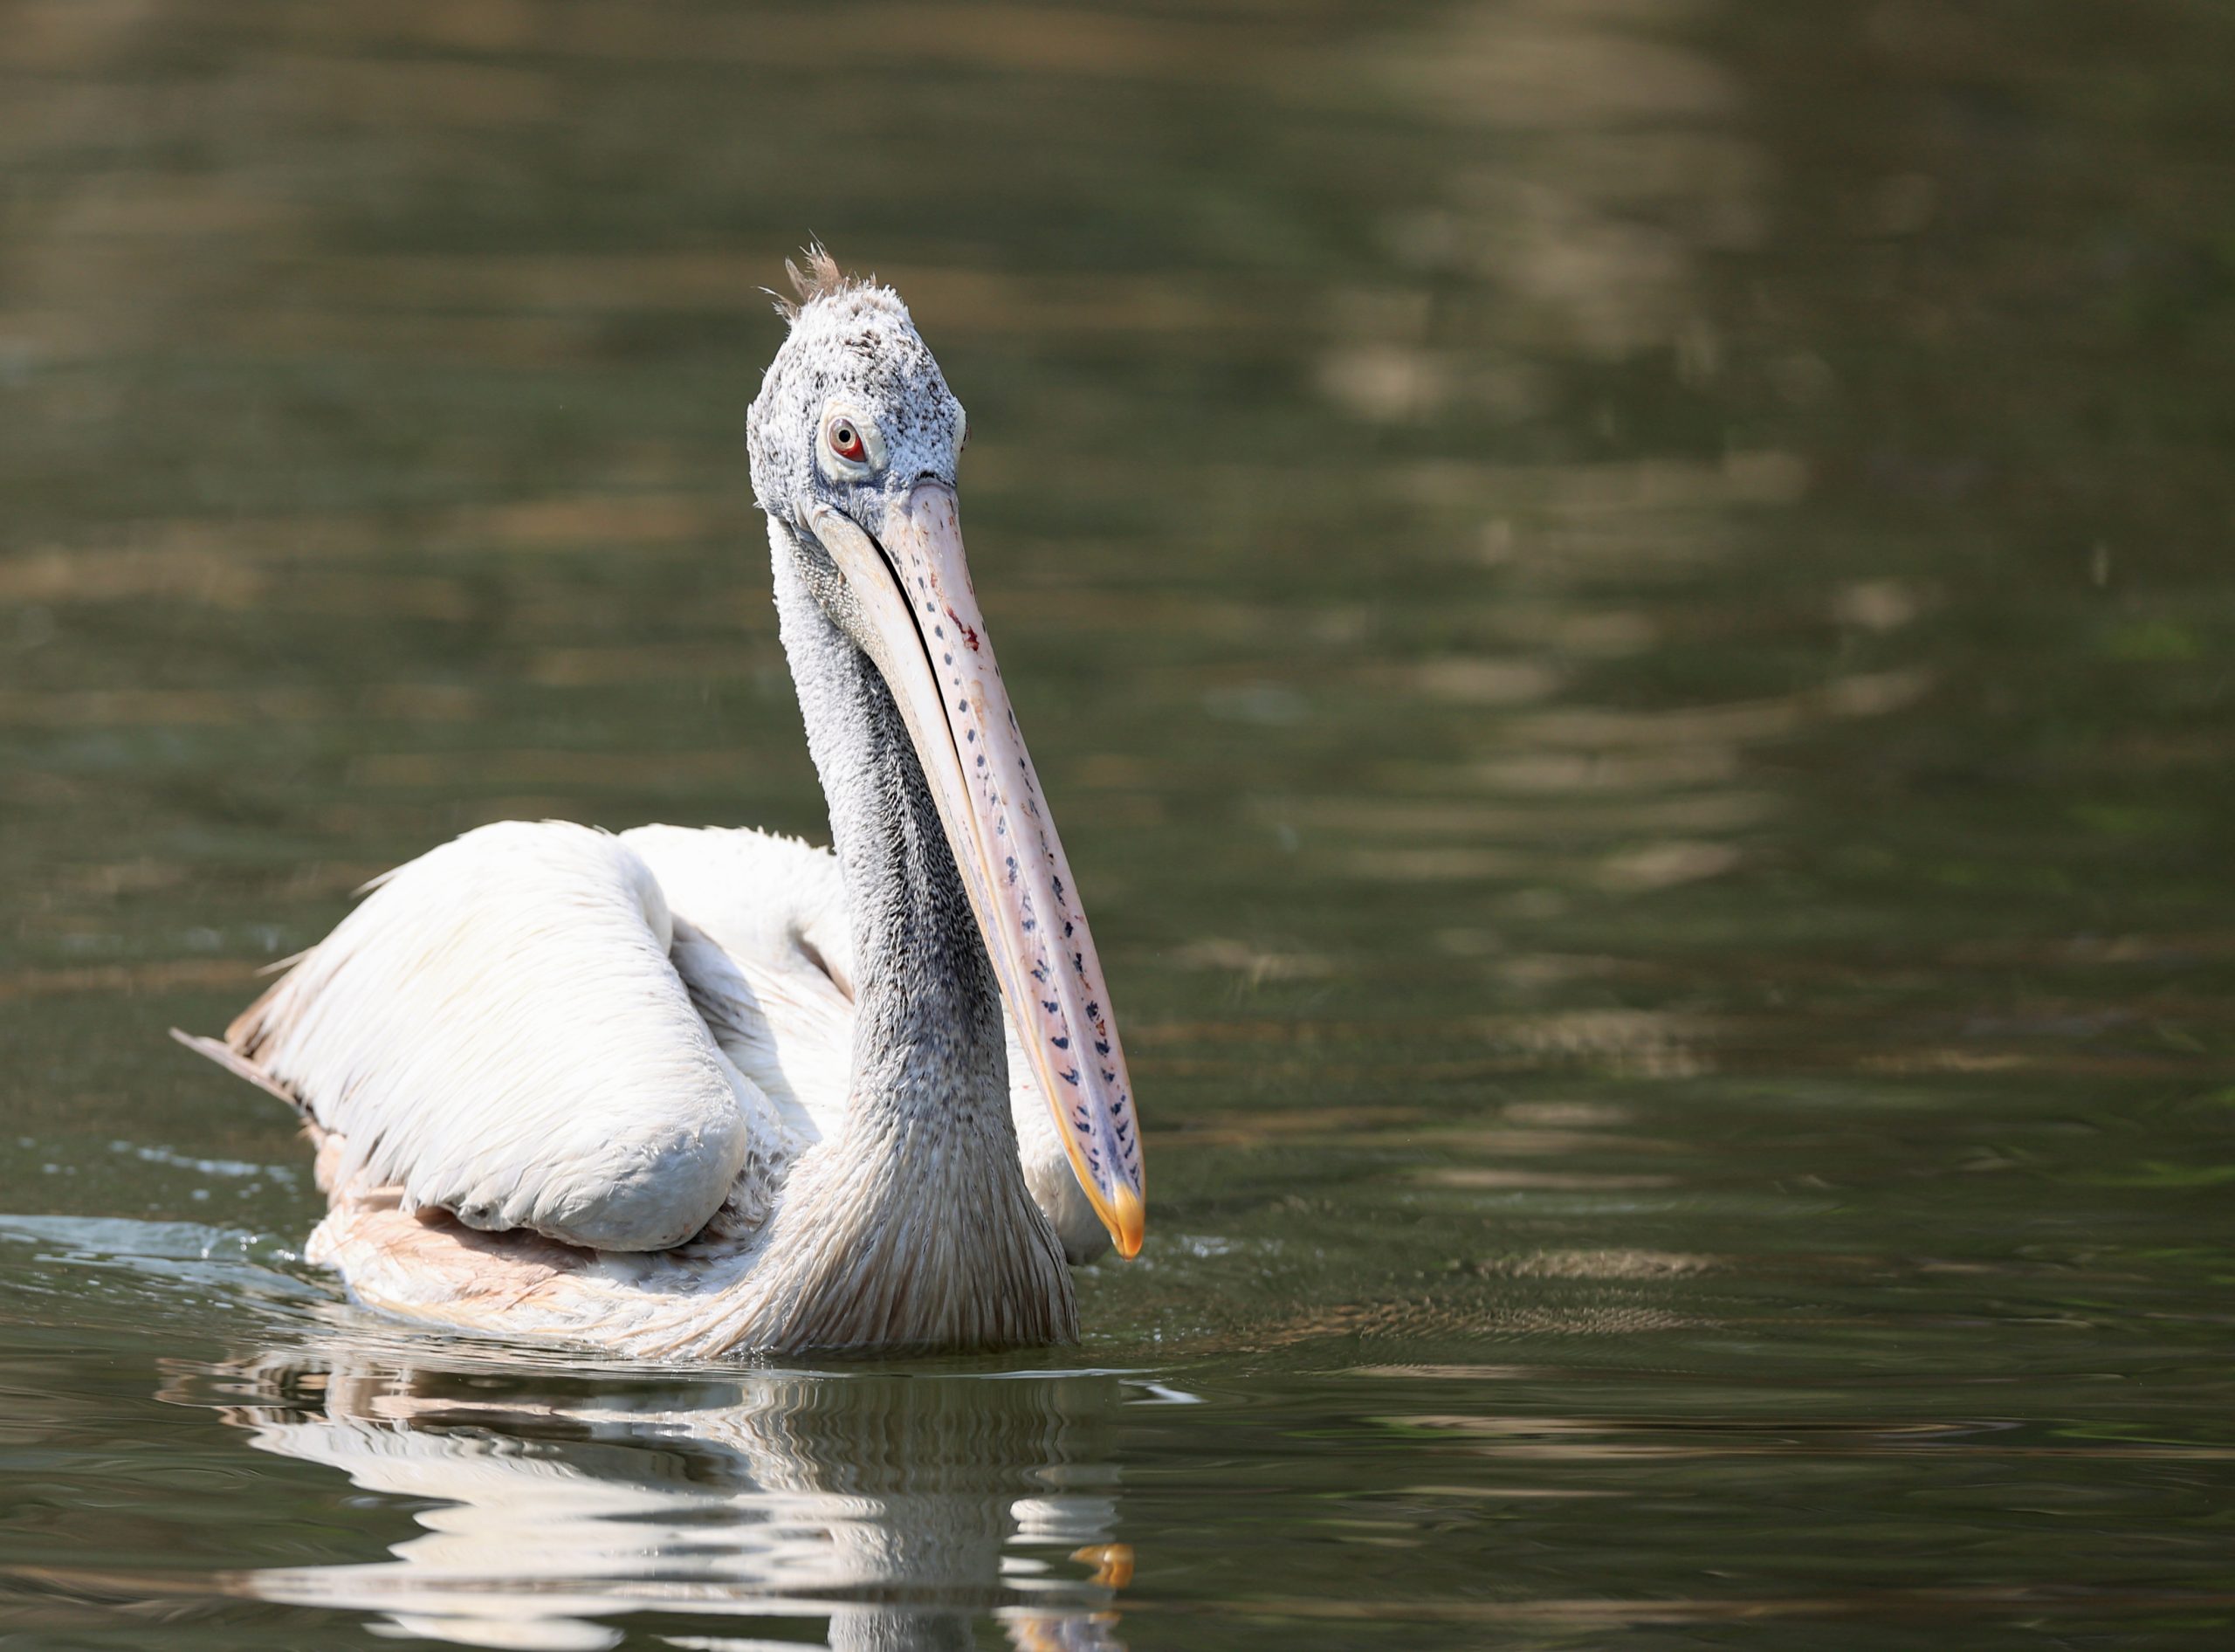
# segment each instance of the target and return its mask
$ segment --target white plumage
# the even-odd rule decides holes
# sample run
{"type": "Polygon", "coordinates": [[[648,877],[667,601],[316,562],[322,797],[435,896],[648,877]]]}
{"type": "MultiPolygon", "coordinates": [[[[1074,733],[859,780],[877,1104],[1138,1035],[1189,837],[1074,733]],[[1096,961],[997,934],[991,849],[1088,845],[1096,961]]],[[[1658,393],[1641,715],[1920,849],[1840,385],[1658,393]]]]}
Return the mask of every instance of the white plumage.
{"type": "MultiPolygon", "coordinates": [[[[791,1160],[840,1124],[855,1028],[844,885],[829,850],[754,829],[645,826],[616,836],[557,821],[484,826],[375,880],[363,903],[230,1028],[225,1046],[195,1045],[282,1091],[331,1142],[325,1171],[338,1185],[391,1190],[400,1211],[442,1210],[485,1232],[521,1229],[582,1249],[651,1252],[680,1245],[724,1213],[732,1229],[760,1221],[791,1160]]],[[[1011,1108],[1027,1180],[1075,1263],[1103,1254],[1109,1241],[1076,1183],[1011,1031],[1011,1108]]]]}
{"type": "Polygon", "coordinates": [[[673,922],[657,878],[621,840],[564,823],[503,823],[474,831],[389,874],[362,905],[237,1023],[228,1041],[343,1143],[335,1169],[343,1181],[396,1185],[405,1208],[442,1208],[476,1229],[527,1229],[572,1245],[627,1250],[665,1249],[691,1237],[726,1199],[769,1108],[719,1051],[669,957],[673,922]]]}

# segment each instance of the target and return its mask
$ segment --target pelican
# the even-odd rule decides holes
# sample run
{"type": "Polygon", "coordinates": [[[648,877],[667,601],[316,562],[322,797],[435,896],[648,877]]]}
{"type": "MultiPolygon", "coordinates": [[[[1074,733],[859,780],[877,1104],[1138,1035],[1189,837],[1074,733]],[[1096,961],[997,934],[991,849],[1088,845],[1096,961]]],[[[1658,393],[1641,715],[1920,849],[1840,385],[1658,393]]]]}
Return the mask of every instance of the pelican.
{"type": "Polygon", "coordinates": [[[343,921],[215,1039],[181,1038],[299,1111],[329,1208],[306,1249],[372,1308],[466,1331],[586,1346],[655,1359],[813,1349],[1011,1347],[1075,1340],[1077,1312],[1067,1263],[1139,1250],[1145,1212],[1143,1158],[1130,1081],[1095,943],[1000,672],[964,556],[955,479],[966,419],[897,293],[841,271],[818,244],[780,308],[790,323],[747,419],[750,475],[768,527],[780,630],[829,814],[831,850],[750,830],[646,826],[615,836],[561,822],[485,825],[385,875],[343,921]]]}

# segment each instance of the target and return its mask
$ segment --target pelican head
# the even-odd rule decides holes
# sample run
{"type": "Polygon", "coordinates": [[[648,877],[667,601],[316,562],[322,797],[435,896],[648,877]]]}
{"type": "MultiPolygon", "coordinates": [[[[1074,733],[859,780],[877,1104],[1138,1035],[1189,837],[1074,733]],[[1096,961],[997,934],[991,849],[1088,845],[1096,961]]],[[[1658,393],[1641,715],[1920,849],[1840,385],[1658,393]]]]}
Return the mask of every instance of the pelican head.
{"type": "MultiPolygon", "coordinates": [[[[1130,1082],[1095,944],[998,667],[972,585],[959,524],[956,468],[967,429],[965,416],[897,293],[848,278],[820,247],[809,249],[808,272],[791,271],[801,302],[781,305],[792,327],[749,413],[748,444],[755,494],[768,516],[779,575],[803,587],[824,617],[873,664],[902,720],[1020,1045],[1027,1053],[1079,1184],[1122,1256],[1137,1255],[1145,1229],[1145,1173],[1130,1082]]],[[[812,733],[817,712],[804,680],[801,685],[812,733]]]]}

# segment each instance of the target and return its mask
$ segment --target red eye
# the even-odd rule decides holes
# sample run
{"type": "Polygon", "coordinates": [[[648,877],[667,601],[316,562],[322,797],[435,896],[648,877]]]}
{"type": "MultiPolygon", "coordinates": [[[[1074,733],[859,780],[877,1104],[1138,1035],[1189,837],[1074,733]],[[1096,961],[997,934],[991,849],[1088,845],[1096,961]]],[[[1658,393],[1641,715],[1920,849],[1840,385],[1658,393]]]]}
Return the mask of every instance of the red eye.
{"type": "Polygon", "coordinates": [[[828,440],[832,450],[838,457],[849,462],[862,462],[866,458],[866,448],[859,430],[851,420],[841,417],[832,421],[828,429],[828,440]]]}

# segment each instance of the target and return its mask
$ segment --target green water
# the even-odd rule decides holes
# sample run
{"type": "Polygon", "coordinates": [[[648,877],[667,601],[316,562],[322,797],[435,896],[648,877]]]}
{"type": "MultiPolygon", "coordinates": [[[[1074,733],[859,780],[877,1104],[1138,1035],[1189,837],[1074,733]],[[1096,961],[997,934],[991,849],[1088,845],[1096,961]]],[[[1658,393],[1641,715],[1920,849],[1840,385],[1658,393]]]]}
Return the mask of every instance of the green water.
{"type": "Polygon", "coordinates": [[[20,0],[0,15],[0,1648],[1009,1646],[1088,1648],[2219,1647],[2235,1625],[2235,14],[2197,0],[1865,5],[1696,0],[802,9],[588,0],[20,0]],[[742,417],[781,327],[756,291],[808,232],[900,285],[973,417],[964,502],[980,591],[1102,940],[1149,1128],[1150,1248],[1082,1276],[1083,1346],[1025,1359],[641,1372],[451,1341],[355,1310],[298,1252],[319,1207],[283,1111],[170,1045],[166,1028],[216,1029],[372,874],[478,822],[519,816],[821,829],[741,455],[742,417]]]}

